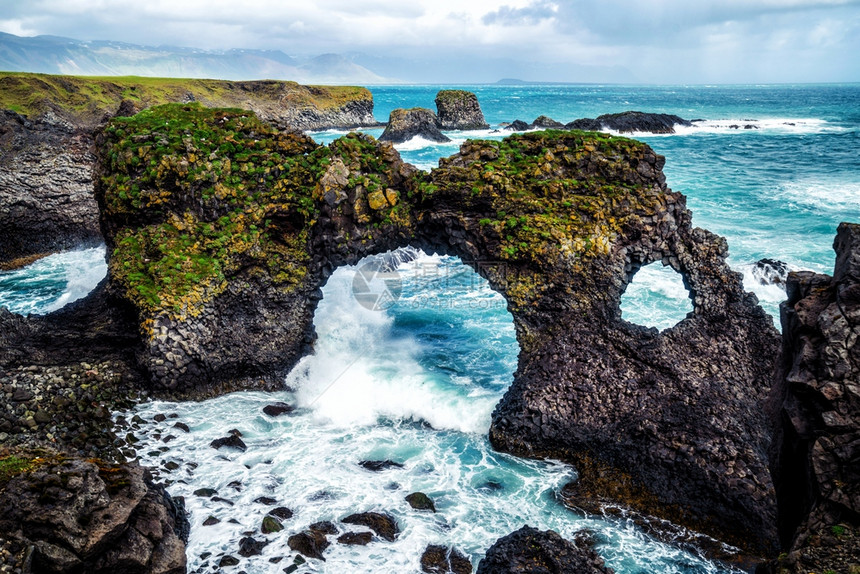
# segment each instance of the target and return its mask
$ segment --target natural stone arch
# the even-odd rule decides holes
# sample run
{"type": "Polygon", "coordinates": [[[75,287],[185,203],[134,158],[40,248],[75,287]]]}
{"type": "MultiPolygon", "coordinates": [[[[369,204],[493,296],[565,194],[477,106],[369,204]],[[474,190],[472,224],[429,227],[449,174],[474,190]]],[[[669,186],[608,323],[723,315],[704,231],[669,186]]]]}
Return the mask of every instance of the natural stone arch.
{"type": "Polygon", "coordinates": [[[114,251],[110,264],[112,288],[136,309],[141,327],[141,361],[155,387],[194,396],[231,388],[277,385],[283,372],[309,351],[318,289],[334,268],[405,244],[460,257],[507,299],[521,350],[515,380],[494,412],[489,436],[495,448],[526,456],[561,458],[578,464],[581,488],[693,526],[755,552],[771,552],[775,542],[775,498],[767,467],[768,431],[763,406],[777,354],[777,334],[752,295],[743,293],[740,275],[726,267],[726,240],[692,226],[683,196],[666,188],[662,159],[643,143],[596,133],[550,131],[510,137],[500,142],[470,141],[428,175],[403,162],[391,146],[354,133],[323,148],[302,135],[277,133],[245,111],[169,106],[112,122],[101,137],[97,191],[105,237],[114,251]],[[634,267],[661,258],[685,277],[694,305],[693,317],[657,335],[620,320],[619,299],[634,267]]]}

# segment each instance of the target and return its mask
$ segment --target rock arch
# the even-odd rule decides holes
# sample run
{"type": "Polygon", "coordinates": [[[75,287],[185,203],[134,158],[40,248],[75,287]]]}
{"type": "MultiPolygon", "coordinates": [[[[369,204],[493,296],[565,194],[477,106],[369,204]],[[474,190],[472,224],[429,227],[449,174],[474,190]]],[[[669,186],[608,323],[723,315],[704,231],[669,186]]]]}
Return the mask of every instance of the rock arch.
{"type": "Polygon", "coordinates": [[[598,133],[550,131],[513,136],[500,142],[469,141],[428,175],[403,162],[393,147],[354,133],[323,148],[305,136],[277,132],[247,112],[176,104],[113,120],[100,137],[96,178],[102,228],[111,251],[110,288],[135,307],[141,331],[140,359],[155,389],[185,396],[278,384],[283,374],[311,347],[312,319],[321,286],[335,267],[404,245],[456,256],[476,269],[508,301],[521,351],[514,382],[494,412],[489,436],[495,448],[526,456],[561,458],[579,464],[582,491],[622,500],[641,509],[696,527],[753,552],[771,552],[775,543],[775,497],[767,466],[768,435],[763,406],[774,368],[779,339],[768,318],[726,264],[726,240],[693,226],[683,196],[668,189],[661,170],[665,159],[640,142],[598,133]],[[636,267],[658,260],[664,260],[682,275],[695,304],[692,317],[662,335],[620,321],[619,298],[636,267]]]}

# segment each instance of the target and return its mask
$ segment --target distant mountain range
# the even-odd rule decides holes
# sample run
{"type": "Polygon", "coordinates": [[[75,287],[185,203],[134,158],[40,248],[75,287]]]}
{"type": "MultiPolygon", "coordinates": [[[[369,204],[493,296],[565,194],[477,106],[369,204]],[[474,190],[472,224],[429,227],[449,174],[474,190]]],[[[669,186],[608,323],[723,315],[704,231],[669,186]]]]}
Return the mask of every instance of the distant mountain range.
{"type": "Polygon", "coordinates": [[[207,78],[234,80],[273,79],[290,80],[305,84],[376,84],[397,81],[383,77],[341,55],[325,54],[304,59],[290,56],[278,50],[239,50],[215,51],[167,46],[153,47],[109,41],[96,41],[88,42],[53,36],[22,37],[0,32],[0,70],[33,72],[55,74],[104,76],[133,75],[162,77],[207,78]]]}

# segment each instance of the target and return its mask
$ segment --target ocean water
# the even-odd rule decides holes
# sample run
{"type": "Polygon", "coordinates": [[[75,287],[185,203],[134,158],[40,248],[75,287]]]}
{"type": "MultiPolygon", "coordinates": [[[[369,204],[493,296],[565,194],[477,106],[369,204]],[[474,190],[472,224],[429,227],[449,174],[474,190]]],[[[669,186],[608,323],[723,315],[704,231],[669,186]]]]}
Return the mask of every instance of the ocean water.
{"type": "MultiPolygon", "coordinates": [[[[314,321],[319,337],[314,352],[289,373],[282,393],[238,393],[198,403],[144,403],[131,412],[150,422],[157,413],[178,415],[159,423],[147,422],[138,431],[142,461],[159,469],[173,494],[185,496],[193,527],[188,553],[190,565],[208,572],[223,552],[237,557],[238,541],[246,531],[271,541],[261,557],[243,558],[236,571],[277,573],[293,561],[285,539],[309,524],[367,510],[387,511],[397,519],[402,532],[394,543],[376,541],[363,548],[332,544],[324,562],[312,560],[301,571],[330,572],[417,572],[419,555],[427,544],[455,545],[476,564],[492,541],[524,524],[555,529],[567,537],[584,528],[596,532],[599,552],[620,573],[730,571],[678,547],[657,542],[625,520],[580,517],[558,504],[555,493],[576,471],[562,463],[521,460],[491,451],[486,436],[491,411],[512,380],[519,351],[504,300],[458,259],[408,251],[338,269],[328,282],[314,321]],[[281,533],[263,537],[258,529],[268,507],[254,500],[268,495],[295,512],[281,533]],[[208,443],[235,428],[242,432],[248,451],[213,450],[208,443]],[[436,501],[437,514],[410,510],[403,497],[413,491],[423,491],[436,501]],[[272,418],[262,413],[262,407],[278,400],[299,406],[294,415],[272,418]],[[404,466],[373,474],[357,465],[362,459],[400,462],[404,466]],[[199,488],[214,488],[234,505],[193,494],[199,488]],[[171,427],[178,419],[190,426],[190,434],[171,427]],[[210,515],[221,521],[211,527],[202,524],[210,515]],[[268,560],[286,555],[279,565],[268,560]]],[[[477,93],[491,130],[448,133],[455,141],[442,145],[416,140],[396,146],[407,161],[431,170],[440,158],[455,152],[466,138],[503,137],[492,129],[517,118],[530,122],[542,113],[562,122],[632,109],[675,114],[702,121],[671,136],[637,135],[665,157],[668,186],[686,195],[695,225],[727,237],[732,268],[744,273],[746,287],[756,293],[765,309],[775,317],[785,292],[777,285],[761,285],[752,272],[755,261],[766,257],[781,260],[790,268],[832,272],[832,241],[839,221],[860,221],[860,85],[815,86],[463,86],[477,93]]],[[[104,275],[103,253],[88,251],[70,253],[0,276],[0,303],[20,313],[53,311],[104,275]]],[[[663,329],[683,318],[691,306],[679,275],[657,263],[639,270],[624,296],[621,315],[627,320],[663,329]]],[[[439,86],[373,87],[377,118],[385,119],[394,107],[432,107],[439,86]]],[[[312,133],[318,141],[329,142],[341,133],[312,133]]]]}

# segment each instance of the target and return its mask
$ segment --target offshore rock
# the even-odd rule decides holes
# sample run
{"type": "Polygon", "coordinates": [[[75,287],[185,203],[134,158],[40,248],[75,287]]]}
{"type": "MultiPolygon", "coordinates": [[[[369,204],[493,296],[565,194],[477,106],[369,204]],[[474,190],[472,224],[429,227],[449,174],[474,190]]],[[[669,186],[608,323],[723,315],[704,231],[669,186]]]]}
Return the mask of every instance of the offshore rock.
{"type": "Polygon", "coordinates": [[[541,115],[532,122],[531,126],[532,128],[551,129],[560,129],[564,128],[564,124],[555,120],[544,115],[541,115]]]}
{"type": "Polygon", "coordinates": [[[421,571],[430,574],[471,574],[473,570],[472,565],[467,557],[454,547],[447,547],[439,545],[428,545],[420,559],[421,571]]]}
{"type": "Polygon", "coordinates": [[[752,269],[752,275],[761,285],[785,285],[789,270],[788,265],[784,262],[775,259],[765,258],[756,262],[752,269]]]}
{"type": "Polygon", "coordinates": [[[613,570],[605,566],[604,561],[589,547],[576,545],[564,539],[553,530],[541,531],[526,525],[520,529],[498,540],[488,549],[485,557],[479,563],[476,574],[548,574],[552,573],[601,574],[613,574],[613,570]]]}
{"type": "MultiPolygon", "coordinates": [[[[334,268],[405,245],[462,258],[507,299],[521,351],[513,383],[493,413],[489,439],[497,449],[523,456],[557,458],[577,464],[581,491],[615,500],[762,554],[776,549],[776,498],[768,469],[769,429],[764,407],[778,355],[779,336],[753,295],[744,293],[740,275],[728,269],[726,240],[694,227],[683,196],[666,188],[662,157],[640,142],[598,133],[548,131],[511,136],[500,142],[469,141],[428,175],[403,162],[392,146],[354,133],[323,147],[302,135],[278,133],[247,113],[173,105],[113,120],[101,137],[96,181],[104,234],[111,253],[110,284],[137,311],[142,350],[137,354],[154,390],[174,396],[203,396],[227,389],[281,385],[283,374],[313,345],[313,315],[322,287],[334,268]],[[681,274],[692,298],[693,312],[676,326],[661,332],[627,323],[621,318],[620,297],[640,267],[659,260],[681,274]]],[[[390,303],[397,294],[386,289],[364,304],[390,303]]]]}
{"type": "Polygon", "coordinates": [[[395,143],[403,143],[413,138],[418,137],[437,142],[447,142],[451,140],[439,131],[437,118],[435,113],[428,109],[422,108],[405,109],[399,108],[391,112],[388,124],[378,140],[395,143]]]}
{"type": "Polygon", "coordinates": [[[821,571],[860,571],[860,410],[860,224],[841,223],[833,246],[837,254],[833,277],[806,272],[791,272],[787,281],[788,300],[781,305],[783,333],[783,361],[773,398],[777,425],[772,456],[772,471],[778,495],[780,537],[789,554],[774,571],[796,572],[821,571]]]}
{"type": "Polygon", "coordinates": [[[476,130],[489,128],[479,104],[477,97],[474,93],[462,90],[440,90],[437,94],[435,100],[438,118],[438,127],[443,130],[476,130]]]}
{"type": "Polygon", "coordinates": [[[189,528],[185,512],[163,489],[151,483],[145,470],[135,464],[117,465],[102,465],[78,459],[45,460],[33,470],[13,478],[0,492],[0,529],[3,535],[33,547],[31,572],[107,574],[117,572],[133,574],[180,574],[186,571],[185,545],[189,528]]]}
{"type": "Polygon", "coordinates": [[[621,133],[643,133],[666,134],[675,133],[675,126],[681,126],[690,127],[692,123],[676,115],[640,112],[636,111],[627,111],[622,113],[602,115],[595,119],[586,118],[575,120],[565,125],[565,129],[574,129],[594,131],[604,131],[609,130],[621,133]]]}

